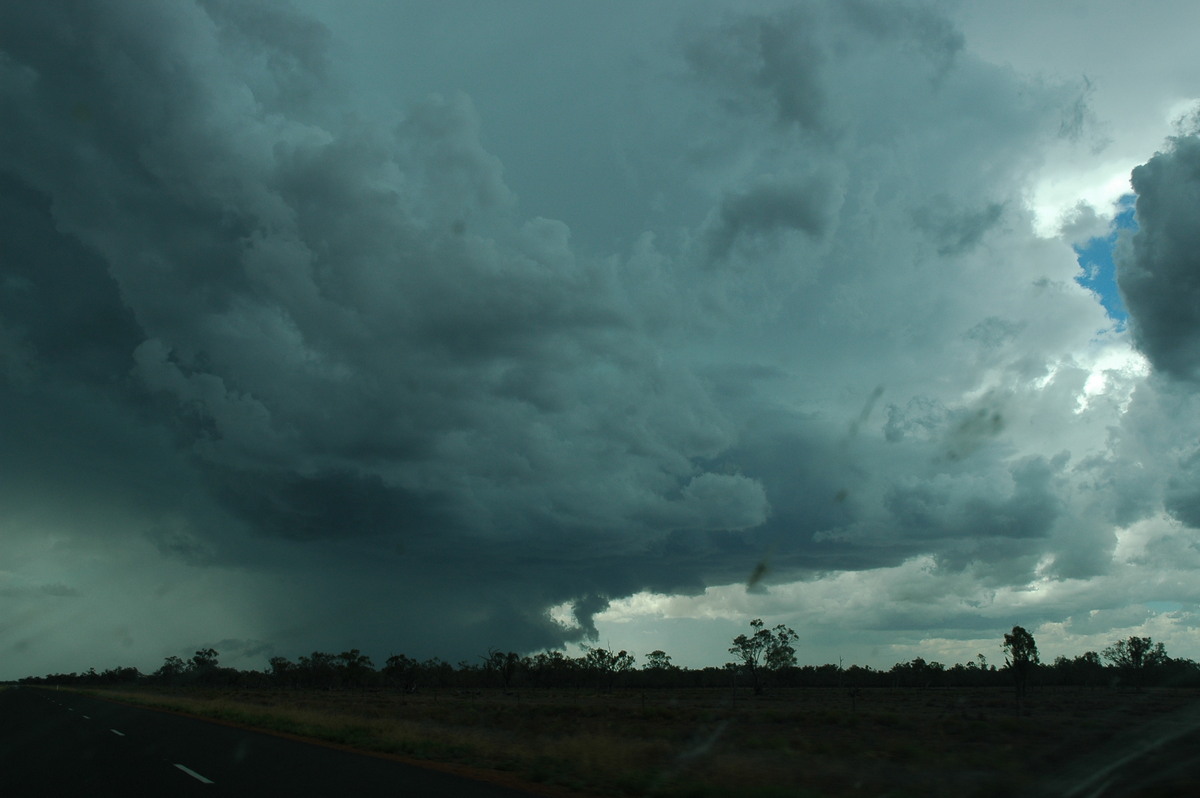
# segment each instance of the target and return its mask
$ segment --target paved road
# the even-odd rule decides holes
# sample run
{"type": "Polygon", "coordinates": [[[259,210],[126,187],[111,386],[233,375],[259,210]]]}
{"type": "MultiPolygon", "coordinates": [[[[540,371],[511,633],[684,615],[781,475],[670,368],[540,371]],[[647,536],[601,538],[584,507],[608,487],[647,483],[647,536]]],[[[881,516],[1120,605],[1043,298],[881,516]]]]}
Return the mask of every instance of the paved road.
{"type": "Polygon", "coordinates": [[[0,797],[17,798],[28,796],[219,796],[354,796],[435,796],[449,798],[529,798],[526,793],[426,769],[186,717],[118,704],[69,692],[26,688],[0,689],[0,797]]]}

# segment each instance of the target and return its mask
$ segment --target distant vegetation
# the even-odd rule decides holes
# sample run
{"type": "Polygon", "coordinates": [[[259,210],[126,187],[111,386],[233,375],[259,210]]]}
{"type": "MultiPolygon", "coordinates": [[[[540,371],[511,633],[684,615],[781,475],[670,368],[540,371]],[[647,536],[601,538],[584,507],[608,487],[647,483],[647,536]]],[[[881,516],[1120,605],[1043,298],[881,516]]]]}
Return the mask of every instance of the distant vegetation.
{"type": "Polygon", "coordinates": [[[680,798],[902,795],[954,798],[970,795],[1092,795],[1111,784],[1116,795],[1153,784],[1159,795],[1193,794],[1200,772],[1193,741],[1200,726],[1200,665],[1171,656],[1148,636],[1118,640],[1103,650],[1043,663],[1032,634],[1018,625],[997,642],[1004,659],[994,666],[983,656],[951,666],[919,657],[884,670],[852,665],[797,665],[794,630],[756,620],[726,648],[733,660],[720,667],[678,668],[663,649],[646,653],[641,663],[629,652],[590,647],[578,658],[554,650],[530,655],[492,649],[458,665],[393,653],[379,666],[359,650],[270,659],[261,671],[222,667],[217,650],[205,647],[186,659],[172,655],[150,675],[129,667],[22,679],[22,683],[90,690],[99,697],[315,739],[421,762],[467,769],[477,777],[521,785],[544,784],[590,795],[680,798]]]}
{"type": "Polygon", "coordinates": [[[591,647],[575,659],[555,650],[529,655],[494,650],[454,665],[437,658],[420,661],[403,654],[393,654],[379,667],[357,648],[335,654],[317,651],[294,660],[273,656],[263,670],[240,670],[219,665],[219,653],[211,648],[196,651],[192,658],[168,657],[159,669],[147,675],[132,666],[25,677],[20,683],[73,686],[267,687],[322,690],[383,688],[412,693],[428,689],[472,690],[494,688],[509,690],[524,688],[593,689],[608,692],[623,688],[745,688],[759,694],[768,688],[821,687],[867,688],[878,687],[1014,687],[1022,694],[1030,686],[1127,687],[1175,686],[1200,688],[1200,663],[1167,655],[1163,645],[1143,636],[1116,641],[1102,652],[1088,651],[1071,659],[1061,655],[1051,664],[1040,663],[1034,637],[1020,626],[1004,636],[1005,663],[998,668],[981,654],[969,662],[949,665],[919,657],[884,670],[854,665],[797,665],[793,644],[797,633],[781,625],[770,631],[755,619],[751,635],[738,635],[729,649],[737,661],[698,669],[676,666],[662,649],[647,653],[641,667],[631,653],[591,647]]]}

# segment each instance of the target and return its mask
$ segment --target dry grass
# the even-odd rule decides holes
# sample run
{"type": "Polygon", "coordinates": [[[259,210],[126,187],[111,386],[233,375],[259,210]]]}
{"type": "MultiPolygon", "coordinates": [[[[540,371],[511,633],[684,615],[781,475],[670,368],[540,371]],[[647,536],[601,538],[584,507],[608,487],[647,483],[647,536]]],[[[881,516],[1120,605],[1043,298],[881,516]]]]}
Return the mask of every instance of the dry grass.
{"type": "Polygon", "coordinates": [[[1031,697],[1018,717],[1011,694],[995,690],[869,690],[858,698],[855,713],[843,690],[782,690],[757,699],[718,691],[657,691],[596,694],[585,691],[533,691],[403,695],[384,691],[309,692],[274,690],[104,691],[105,696],[391,754],[511,773],[524,781],[600,795],[708,796],[901,795],[941,796],[1030,794],[1063,773],[1063,763],[1135,733],[1138,726],[1198,699],[1194,691],[1150,691],[1134,694],[1094,691],[1043,692],[1031,697]]]}

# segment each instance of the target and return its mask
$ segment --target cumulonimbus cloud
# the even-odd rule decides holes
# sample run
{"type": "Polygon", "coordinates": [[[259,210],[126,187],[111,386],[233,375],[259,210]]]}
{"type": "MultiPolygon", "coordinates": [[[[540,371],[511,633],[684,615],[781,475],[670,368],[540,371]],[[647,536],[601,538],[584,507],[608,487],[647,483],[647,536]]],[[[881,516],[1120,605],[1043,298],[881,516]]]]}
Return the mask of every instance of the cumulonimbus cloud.
{"type": "MultiPolygon", "coordinates": [[[[6,215],[9,248],[0,289],[5,316],[0,335],[10,426],[134,429],[111,471],[89,469],[99,494],[152,461],[162,477],[151,498],[119,494],[158,551],[193,568],[244,567],[281,575],[303,624],[283,610],[263,610],[262,635],[328,640],[354,629],[379,641],[400,628],[419,649],[553,645],[588,631],[608,599],[647,589],[688,592],[746,579],[769,552],[772,580],[890,565],[927,553],[951,573],[991,560],[994,582],[1025,580],[1049,556],[1085,575],[1104,563],[1073,556],[1074,456],[1028,428],[1076,423],[1104,429],[1099,406],[1078,422],[1076,373],[1063,365],[1104,320],[1103,310],[1075,282],[1067,248],[1034,241],[1017,194],[1079,87],[1030,81],[972,58],[948,21],[925,7],[816,3],[807,12],[715,17],[694,22],[650,74],[671,84],[652,135],[627,145],[634,160],[657,164],[663,205],[706,206],[675,228],[630,230],[630,252],[587,252],[562,220],[525,216],[471,98],[452,91],[405,105],[397,122],[355,116],[339,99],[324,29],[270,2],[207,2],[146,5],[81,3],[9,5],[0,16],[0,201],[26,215],[6,215]],[[577,600],[578,630],[549,622],[546,608],[577,600]],[[431,604],[443,608],[452,636],[421,624],[431,604]]],[[[1179,221],[1152,208],[1159,191],[1184,189],[1185,141],[1135,177],[1147,200],[1137,267],[1184,285],[1185,251],[1152,246],[1179,221]]],[[[1146,287],[1129,271],[1124,282],[1143,348],[1168,370],[1185,368],[1172,335],[1188,294],[1146,287]]],[[[44,484],[66,484],[67,457],[39,461],[44,484]]],[[[75,435],[75,443],[102,462],[104,452],[75,435]]],[[[573,119],[574,136],[595,135],[584,119],[573,119]]]]}

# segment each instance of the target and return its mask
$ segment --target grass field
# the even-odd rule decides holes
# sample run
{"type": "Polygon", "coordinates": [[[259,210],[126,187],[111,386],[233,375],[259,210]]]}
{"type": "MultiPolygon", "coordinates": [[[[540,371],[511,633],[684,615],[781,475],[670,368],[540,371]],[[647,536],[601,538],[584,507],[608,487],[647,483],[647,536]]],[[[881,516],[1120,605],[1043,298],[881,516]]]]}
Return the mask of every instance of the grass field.
{"type": "Polygon", "coordinates": [[[443,691],[406,695],[388,691],[171,690],[142,689],[93,693],[384,753],[493,771],[566,794],[680,796],[970,796],[1059,795],[1093,795],[1105,781],[1131,788],[1129,773],[1136,773],[1138,795],[1178,795],[1181,783],[1194,786],[1196,730],[1200,725],[1200,691],[1168,689],[1125,692],[1110,690],[1034,690],[1018,712],[1012,691],[993,689],[869,689],[852,698],[846,690],[816,688],[774,691],[759,697],[716,690],[578,691],[443,691]],[[1138,761],[1114,777],[1105,773],[1124,758],[1138,761]]]}

